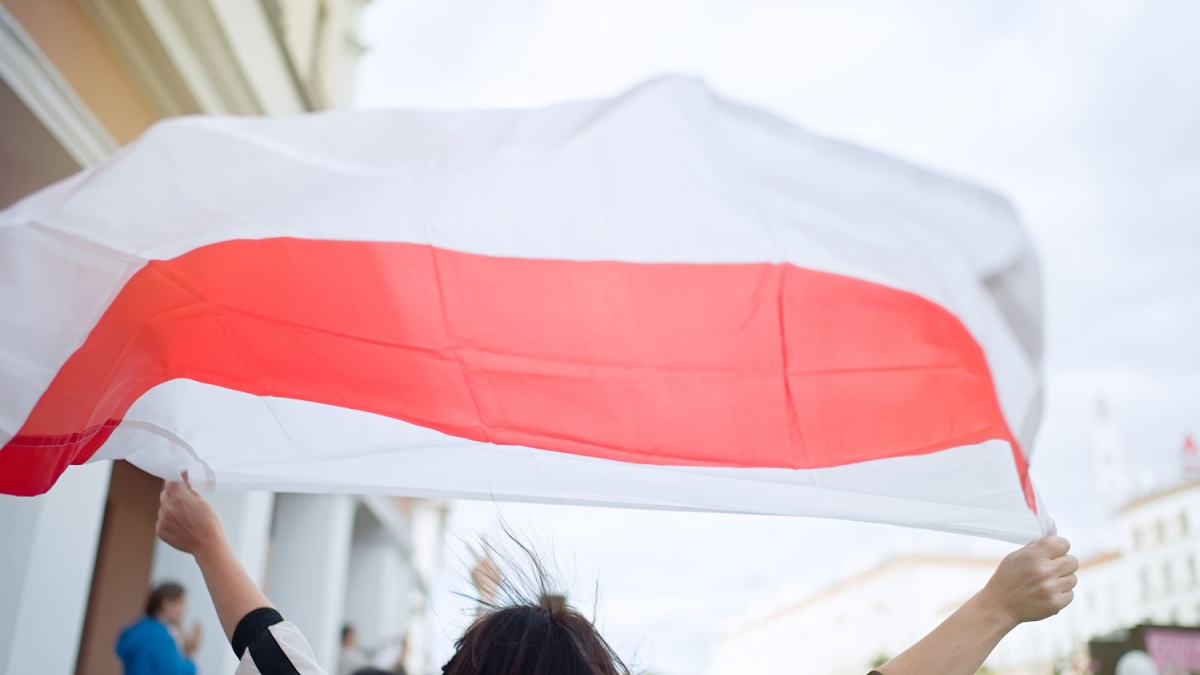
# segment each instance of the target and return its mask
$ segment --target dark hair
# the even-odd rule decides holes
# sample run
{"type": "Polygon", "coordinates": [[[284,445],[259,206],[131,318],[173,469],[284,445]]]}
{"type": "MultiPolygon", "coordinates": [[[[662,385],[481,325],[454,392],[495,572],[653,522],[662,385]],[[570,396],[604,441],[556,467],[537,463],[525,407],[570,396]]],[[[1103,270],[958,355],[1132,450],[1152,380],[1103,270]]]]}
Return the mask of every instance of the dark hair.
{"type": "MultiPolygon", "coordinates": [[[[505,524],[504,531],[528,561],[529,565],[513,565],[511,556],[498,555],[509,570],[509,575],[501,574],[499,567],[493,567],[494,581],[503,600],[479,599],[482,612],[455,645],[456,653],[442,668],[443,675],[631,675],[630,671],[588,618],[567,604],[565,596],[550,590],[551,578],[542,560],[530,547],[522,543],[505,524]]],[[[484,551],[489,557],[498,551],[485,541],[484,551]]]]}
{"type": "Polygon", "coordinates": [[[341,639],[344,641],[349,634],[355,633],[355,627],[351,624],[348,623],[343,625],[341,632],[341,639]]]}
{"type": "Polygon", "coordinates": [[[489,612],[480,617],[456,643],[456,653],[443,669],[443,675],[629,675],[628,669],[587,618],[564,603],[561,597],[546,595],[537,605],[516,605],[489,612]]]}
{"type": "Polygon", "coordinates": [[[146,609],[147,616],[155,617],[160,613],[165,602],[176,600],[184,596],[185,592],[184,588],[180,584],[168,582],[161,584],[153,589],[147,602],[146,609]]]}

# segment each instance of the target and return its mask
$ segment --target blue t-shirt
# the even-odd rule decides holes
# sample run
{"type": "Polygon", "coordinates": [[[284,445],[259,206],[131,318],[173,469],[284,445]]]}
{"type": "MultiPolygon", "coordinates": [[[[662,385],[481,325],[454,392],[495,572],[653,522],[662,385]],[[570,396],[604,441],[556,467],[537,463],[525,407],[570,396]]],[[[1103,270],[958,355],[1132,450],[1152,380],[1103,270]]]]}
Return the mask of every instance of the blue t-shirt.
{"type": "Polygon", "coordinates": [[[124,663],[124,675],[195,675],[196,667],[192,661],[181,654],[175,641],[169,632],[165,624],[147,615],[121,632],[115,648],[118,655],[124,663]]]}

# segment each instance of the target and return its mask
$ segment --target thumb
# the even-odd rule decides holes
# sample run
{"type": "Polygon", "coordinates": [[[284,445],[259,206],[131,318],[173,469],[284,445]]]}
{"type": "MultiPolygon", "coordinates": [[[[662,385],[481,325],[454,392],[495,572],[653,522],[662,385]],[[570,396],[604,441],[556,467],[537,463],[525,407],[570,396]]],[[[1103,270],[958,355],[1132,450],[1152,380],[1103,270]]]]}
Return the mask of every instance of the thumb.
{"type": "Polygon", "coordinates": [[[187,469],[184,469],[181,473],[181,482],[187,489],[192,495],[198,494],[194,488],[190,485],[189,478],[189,474],[187,469]]]}

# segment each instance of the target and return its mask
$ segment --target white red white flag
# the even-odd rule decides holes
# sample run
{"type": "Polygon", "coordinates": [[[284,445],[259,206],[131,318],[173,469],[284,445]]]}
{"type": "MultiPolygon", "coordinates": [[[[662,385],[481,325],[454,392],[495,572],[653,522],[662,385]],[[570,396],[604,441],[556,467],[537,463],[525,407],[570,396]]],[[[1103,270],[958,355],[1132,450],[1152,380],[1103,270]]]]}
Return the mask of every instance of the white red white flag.
{"type": "Polygon", "coordinates": [[[187,469],[195,481],[219,489],[374,492],[820,516],[884,522],[1025,541],[1050,527],[1028,476],[1028,455],[1040,408],[1038,279],[1030,246],[1007,203],[992,194],[860,149],[809,134],[770,116],[721,100],[696,81],[667,77],[612,100],[572,103],[535,111],[427,112],[334,112],[279,119],[196,117],[162,122],[110,160],[22,201],[0,215],[0,492],[43,493],[69,464],[121,457],[165,478],[187,469]]]}

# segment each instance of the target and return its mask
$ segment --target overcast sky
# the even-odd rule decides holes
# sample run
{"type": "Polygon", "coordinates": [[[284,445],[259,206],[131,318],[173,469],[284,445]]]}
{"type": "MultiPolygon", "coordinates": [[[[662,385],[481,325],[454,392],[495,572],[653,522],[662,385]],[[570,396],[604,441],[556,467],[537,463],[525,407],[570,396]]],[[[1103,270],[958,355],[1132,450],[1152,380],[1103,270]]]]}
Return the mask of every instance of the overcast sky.
{"type": "MultiPolygon", "coordinates": [[[[1186,433],[1200,433],[1200,40],[1200,2],[990,0],[953,3],[942,0],[844,0],[840,2],[697,0],[373,0],[364,15],[366,54],[359,73],[358,106],[431,108],[532,107],[573,99],[611,96],[657,74],[698,73],[725,96],[764,108],[811,130],[859,144],[995,189],[1013,201],[1037,244],[1045,277],[1047,405],[1032,472],[1061,530],[1085,556],[1098,548],[1091,460],[1095,403],[1103,395],[1115,417],[1132,464],[1154,470],[1161,484],[1178,478],[1178,452],[1186,433]]],[[[979,540],[845,522],[577,508],[456,504],[452,527],[463,537],[494,528],[498,512],[558,553],[575,600],[589,602],[599,579],[599,624],[622,653],[663,675],[703,674],[718,634],[748,614],[784,602],[899,551],[917,549],[1001,554],[1007,547],[979,540]]],[[[465,621],[454,602],[441,595],[437,603],[444,633],[454,637],[465,621]]],[[[443,584],[462,589],[461,579],[449,573],[443,584]]]]}

